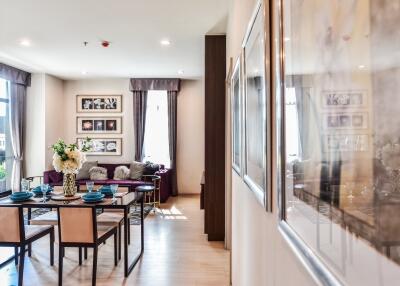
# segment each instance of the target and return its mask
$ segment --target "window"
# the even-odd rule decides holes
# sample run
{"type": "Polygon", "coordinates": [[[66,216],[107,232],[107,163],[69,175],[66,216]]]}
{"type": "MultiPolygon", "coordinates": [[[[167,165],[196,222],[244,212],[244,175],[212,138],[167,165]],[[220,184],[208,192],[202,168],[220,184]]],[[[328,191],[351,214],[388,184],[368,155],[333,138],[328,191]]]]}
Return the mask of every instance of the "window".
{"type": "Polygon", "coordinates": [[[152,90],[148,92],[147,102],[146,121],[144,144],[144,157],[143,161],[145,162],[149,161],[155,163],[165,165],[166,169],[170,167],[169,141],[168,130],[168,110],[167,91],[161,90],[152,90]]]}
{"type": "Polygon", "coordinates": [[[10,185],[13,159],[11,147],[9,128],[9,103],[7,87],[7,81],[0,78],[0,192],[3,192],[9,189],[10,185]]]}

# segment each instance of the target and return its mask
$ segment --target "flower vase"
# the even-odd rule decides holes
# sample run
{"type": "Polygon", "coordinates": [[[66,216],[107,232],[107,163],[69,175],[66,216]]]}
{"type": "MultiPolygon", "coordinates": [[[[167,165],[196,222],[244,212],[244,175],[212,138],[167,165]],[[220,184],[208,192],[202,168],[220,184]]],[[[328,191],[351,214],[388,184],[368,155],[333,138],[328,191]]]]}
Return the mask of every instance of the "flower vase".
{"type": "Polygon", "coordinates": [[[68,173],[63,175],[63,186],[64,196],[66,197],[70,197],[74,196],[76,192],[75,181],[75,174],[68,173]]]}

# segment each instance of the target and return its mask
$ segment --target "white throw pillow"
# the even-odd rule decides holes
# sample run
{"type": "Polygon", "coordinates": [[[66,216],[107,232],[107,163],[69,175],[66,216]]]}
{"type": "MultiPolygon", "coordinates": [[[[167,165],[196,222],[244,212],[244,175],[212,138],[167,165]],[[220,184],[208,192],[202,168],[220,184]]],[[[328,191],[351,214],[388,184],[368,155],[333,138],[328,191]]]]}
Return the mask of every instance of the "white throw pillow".
{"type": "Polygon", "coordinates": [[[145,166],[145,163],[134,161],[130,166],[130,179],[136,180],[140,180],[142,177],[145,166]]]}
{"type": "Polygon", "coordinates": [[[130,169],[125,166],[119,166],[115,168],[114,173],[114,180],[124,180],[129,178],[130,176],[130,169]]]}
{"type": "Polygon", "coordinates": [[[88,179],[90,178],[90,174],[89,172],[92,167],[96,167],[98,165],[98,161],[88,161],[84,162],[81,168],[76,176],[76,178],[77,180],[88,179]]]}
{"type": "Polygon", "coordinates": [[[108,179],[107,174],[107,169],[102,167],[93,167],[89,170],[90,176],[90,180],[106,180],[108,179]]]}

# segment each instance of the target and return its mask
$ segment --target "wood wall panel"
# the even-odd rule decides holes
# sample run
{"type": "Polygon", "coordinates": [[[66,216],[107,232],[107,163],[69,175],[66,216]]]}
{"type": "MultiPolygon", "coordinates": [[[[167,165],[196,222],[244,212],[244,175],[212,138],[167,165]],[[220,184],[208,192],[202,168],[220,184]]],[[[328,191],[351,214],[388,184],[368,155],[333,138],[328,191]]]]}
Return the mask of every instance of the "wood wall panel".
{"type": "Polygon", "coordinates": [[[225,87],[226,65],[226,37],[223,35],[211,35],[205,37],[205,179],[204,196],[205,218],[205,231],[208,235],[208,240],[214,240],[223,241],[225,237],[225,87]]]}

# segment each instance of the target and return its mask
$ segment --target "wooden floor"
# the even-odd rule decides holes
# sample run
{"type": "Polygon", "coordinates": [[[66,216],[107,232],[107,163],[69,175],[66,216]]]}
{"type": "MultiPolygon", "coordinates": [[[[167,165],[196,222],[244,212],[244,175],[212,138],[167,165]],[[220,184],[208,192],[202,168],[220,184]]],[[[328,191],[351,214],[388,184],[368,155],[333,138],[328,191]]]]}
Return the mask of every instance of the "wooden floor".
{"type": "MultiPolygon", "coordinates": [[[[123,270],[123,258],[115,268],[113,264],[113,243],[112,239],[100,248],[99,253],[97,285],[153,285],[161,286],[165,285],[184,286],[194,285],[221,286],[229,285],[229,252],[223,249],[223,242],[208,242],[203,232],[203,212],[199,210],[199,196],[181,196],[170,199],[161,209],[157,215],[149,215],[145,221],[145,254],[128,278],[124,279],[123,270]]],[[[33,253],[31,258],[25,257],[24,285],[42,286],[47,285],[57,285],[58,259],[56,255],[54,268],[49,266],[48,238],[44,238],[33,245],[33,253]]],[[[78,249],[68,249],[64,261],[64,273],[63,277],[64,285],[90,285],[91,281],[92,262],[90,252],[89,257],[82,266],[78,266],[78,249]]],[[[17,285],[17,272],[15,267],[12,263],[0,270],[0,285],[17,285]]],[[[136,254],[139,244],[139,236],[140,230],[138,226],[131,226],[133,242],[129,250],[132,258],[136,254]]],[[[58,253],[58,245],[56,244],[56,253],[58,253]]]]}

